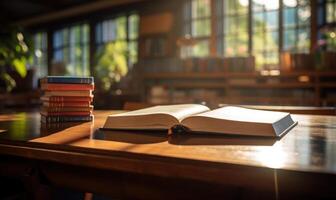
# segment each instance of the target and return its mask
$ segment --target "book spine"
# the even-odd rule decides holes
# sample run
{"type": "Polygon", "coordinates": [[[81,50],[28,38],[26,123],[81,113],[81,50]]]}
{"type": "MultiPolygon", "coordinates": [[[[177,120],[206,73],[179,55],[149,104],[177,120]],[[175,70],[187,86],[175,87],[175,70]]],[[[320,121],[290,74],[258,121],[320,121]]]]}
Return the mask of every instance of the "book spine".
{"type": "Polygon", "coordinates": [[[51,83],[65,83],[82,84],[92,84],[93,82],[93,77],[82,78],[74,77],[47,77],[45,81],[41,81],[41,83],[46,83],[44,82],[51,83]]]}
{"type": "Polygon", "coordinates": [[[94,90],[94,84],[61,84],[45,83],[47,84],[43,83],[41,85],[41,89],[46,90],[55,90],[62,91],[75,90],[79,91],[84,90],[94,90]]]}
{"type": "Polygon", "coordinates": [[[44,102],[43,105],[49,107],[88,107],[90,106],[90,102],[52,102],[48,101],[50,102],[44,102]]]}
{"type": "Polygon", "coordinates": [[[41,121],[44,123],[51,123],[68,122],[77,122],[92,121],[93,117],[94,116],[46,116],[42,115],[41,117],[41,121]]]}
{"type": "Polygon", "coordinates": [[[90,115],[93,113],[89,112],[85,112],[77,111],[79,112],[73,111],[68,111],[64,112],[65,111],[61,112],[41,112],[42,115],[51,116],[83,116],[90,115]]]}
{"type": "Polygon", "coordinates": [[[46,98],[45,99],[45,100],[53,102],[57,102],[70,101],[75,101],[73,102],[82,101],[87,101],[92,102],[93,98],[94,97],[84,97],[76,96],[78,97],[74,96],[73,97],[71,96],[51,96],[46,98]]]}
{"type": "Polygon", "coordinates": [[[44,92],[45,96],[58,96],[75,97],[91,97],[93,96],[92,91],[93,90],[80,90],[82,91],[74,90],[58,91],[59,90],[51,91],[48,90],[44,92]]]}
{"type": "Polygon", "coordinates": [[[42,112],[89,112],[93,110],[93,106],[89,106],[91,107],[42,107],[42,112]]]}

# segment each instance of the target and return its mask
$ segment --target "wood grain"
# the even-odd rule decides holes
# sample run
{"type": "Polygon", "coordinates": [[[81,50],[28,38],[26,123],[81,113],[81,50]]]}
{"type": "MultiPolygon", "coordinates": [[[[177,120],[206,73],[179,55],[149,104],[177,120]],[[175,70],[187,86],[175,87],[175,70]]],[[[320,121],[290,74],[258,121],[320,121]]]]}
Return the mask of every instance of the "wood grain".
{"type": "Polygon", "coordinates": [[[32,160],[32,167],[38,167],[51,184],[64,186],[86,191],[99,192],[110,194],[116,194],[116,197],[135,197],[134,194],[139,193],[155,198],[163,194],[172,198],[177,197],[172,194],[164,193],[168,190],[161,184],[167,180],[173,185],[172,191],[181,192],[180,185],[184,183],[195,188],[207,188],[207,184],[214,184],[214,188],[218,188],[212,194],[221,195],[220,190],[224,191],[228,188],[233,188],[233,197],[238,193],[244,195],[240,199],[248,199],[262,191],[266,199],[282,197],[289,199],[299,197],[332,198],[336,196],[333,188],[325,184],[326,181],[332,185],[336,184],[336,116],[302,115],[292,115],[300,124],[280,140],[250,137],[225,136],[219,137],[212,137],[205,135],[177,135],[169,138],[164,132],[130,132],[100,131],[108,114],[119,113],[115,111],[95,111],[95,121],[85,123],[68,125],[44,125],[39,123],[39,113],[21,113],[1,116],[4,121],[0,121],[0,129],[7,129],[0,136],[0,155],[13,157],[14,161],[20,158],[32,160]],[[119,174],[124,186],[117,186],[118,179],[111,179],[113,174],[119,174]],[[109,190],[110,184],[121,190],[109,190]],[[97,180],[102,184],[92,184],[97,180]],[[147,184],[150,188],[141,188],[147,184]],[[69,176],[73,181],[68,181],[69,176]],[[317,190],[312,190],[315,185],[317,190]],[[319,194],[320,189],[324,194],[319,194]]]}

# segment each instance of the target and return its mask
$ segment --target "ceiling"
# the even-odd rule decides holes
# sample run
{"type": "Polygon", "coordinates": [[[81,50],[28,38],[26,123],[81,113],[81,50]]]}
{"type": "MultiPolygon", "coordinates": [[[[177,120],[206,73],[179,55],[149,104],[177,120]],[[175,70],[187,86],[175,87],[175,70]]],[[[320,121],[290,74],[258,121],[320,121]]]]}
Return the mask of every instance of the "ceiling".
{"type": "Polygon", "coordinates": [[[45,14],[50,12],[59,11],[68,8],[95,1],[93,0],[0,0],[0,19],[6,22],[12,22],[32,17],[45,14]]]}

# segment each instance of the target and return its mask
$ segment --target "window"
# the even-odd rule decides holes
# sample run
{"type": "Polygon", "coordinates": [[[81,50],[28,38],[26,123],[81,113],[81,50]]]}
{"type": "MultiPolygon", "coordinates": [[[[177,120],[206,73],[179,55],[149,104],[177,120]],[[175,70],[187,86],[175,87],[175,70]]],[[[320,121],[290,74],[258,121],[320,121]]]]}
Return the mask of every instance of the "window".
{"type": "Polygon", "coordinates": [[[331,51],[336,51],[336,0],[319,0],[318,9],[319,9],[318,16],[318,22],[319,26],[318,39],[319,39],[318,43],[318,47],[324,50],[331,51]]]}
{"type": "Polygon", "coordinates": [[[33,56],[32,65],[36,70],[37,76],[40,77],[46,76],[48,73],[47,53],[47,34],[44,32],[39,32],[33,35],[33,45],[34,49],[33,56]]]}
{"type": "Polygon", "coordinates": [[[96,42],[97,52],[102,53],[107,50],[105,48],[107,44],[114,44],[112,51],[121,51],[124,55],[127,60],[128,68],[132,68],[137,61],[138,56],[137,51],[138,53],[138,35],[139,17],[136,13],[128,16],[122,16],[112,19],[103,21],[97,24],[96,29],[96,42]]]}
{"type": "Polygon", "coordinates": [[[252,42],[253,50],[253,54],[256,60],[256,69],[267,68],[274,68],[278,66],[279,60],[279,1],[277,0],[259,1],[261,0],[252,0],[252,10],[253,14],[252,21],[252,30],[253,38],[252,36],[253,44],[252,42]]]}
{"type": "MultiPolygon", "coordinates": [[[[279,62],[279,52],[286,51],[296,53],[308,53],[310,50],[310,23],[311,15],[310,0],[206,0],[189,0],[184,5],[183,14],[184,20],[182,33],[205,43],[197,42],[192,48],[192,56],[209,56],[209,38],[215,38],[214,44],[217,50],[216,54],[228,57],[238,57],[251,55],[255,56],[256,69],[269,68],[278,68],[279,62]],[[203,43],[202,49],[202,53],[194,51],[203,43]],[[211,18],[211,8],[215,9],[215,17],[211,18]],[[211,23],[216,26],[212,29],[211,23]],[[211,30],[217,31],[212,34],[211,30]]],[[[326,21],[335,25],[336,15],[336,0],[319,0],[326,3],[319,3],[324,6],[327,13],[326,21]]],[[[330,32],[336,39],[335,27],[330,32]]],[[[336,48],[336,41],[333,40],[327,43],[333,44],[336,48]]]]}
{"type": "Polygon", "coordinates": [[[209,55],[209,39],[211,32],[211,0],[191,0],[186,2],[184,6],[183,33],[183,37],[190,37],[197,42],[193,46],[189,46],[181,47],[182,54],[188,54],[185,56],[194,56],[201,57],[209,55]]]}
{"type": "Polygon", "coordinates": [[[219,21],[217,29],[217,41],[219,41],[218,50],[223,53],[225,57],[240,56],[246,56],[248,53],[248,12],[249,0],[239,0],[241,1],[233,0],[220,0],[216,2],[218,21],[219,21]]]}
{"type": "Polygon", "coordinates": [[[64,65],[65,68],[64,74],[69,75],[86,76],[90,74],[89,65],[89,27],[86,23],[82,25],[73,26],[56,31],[53,36],[53,64],[64,65]]]}
{"type": "Polygon", "coordinates": [[[310,9],[309,0],[283,0],[283,50],[286,51],[304,53],[308,53],[310,46],[310,19],[311,13],[310,9]]]}

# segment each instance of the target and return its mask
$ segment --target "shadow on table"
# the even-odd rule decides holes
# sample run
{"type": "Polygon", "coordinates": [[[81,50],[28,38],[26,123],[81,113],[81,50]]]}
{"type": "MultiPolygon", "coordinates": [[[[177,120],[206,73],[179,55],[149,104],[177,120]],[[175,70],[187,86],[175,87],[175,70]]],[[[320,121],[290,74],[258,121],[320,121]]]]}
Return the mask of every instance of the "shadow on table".
{"type": "Polygon", "coordinates": [[[266,146],[271,146],[278,140],[270,137],[240,136],[232,135],[218,135],[206,133],[189,133],[175,134],[168,136],[166,131],[126,131],[106,130],[100,129],[95,132],[93,139],[113,141],[120,142],[136,144],[143,144],[158,143],[167,141],[171,144],[176,145],[243,145],[266,146]]]}
{"type": "Polygon", "coordinates": [[[94,134],[93,139],[112,141],[128,143],[137,144],[143,144],[158,143],[162,142],[167,141],[167,131],[140,131],[138,130],[134,131],[108,130],[98,129],[94,134]]]}
{"type": "Polygon", "coordinates": [[[66,129],[86,123],[87,122],[72,122],[54,123],[45,123],[41,122],[40,129],[40,137],[46,136],[54,133],[59,132],[66,129]]]}
{"type": "Polygon", "coordinates": [[[168,141],[170,144],[181,145],[243,145],[264,146],[272,146],[277,140],[276,138],[266,137],[247,136],[227,135],[219,135],[207,133],[186,133],[182,134],[174,134],[169,137],[168,141]]]}

